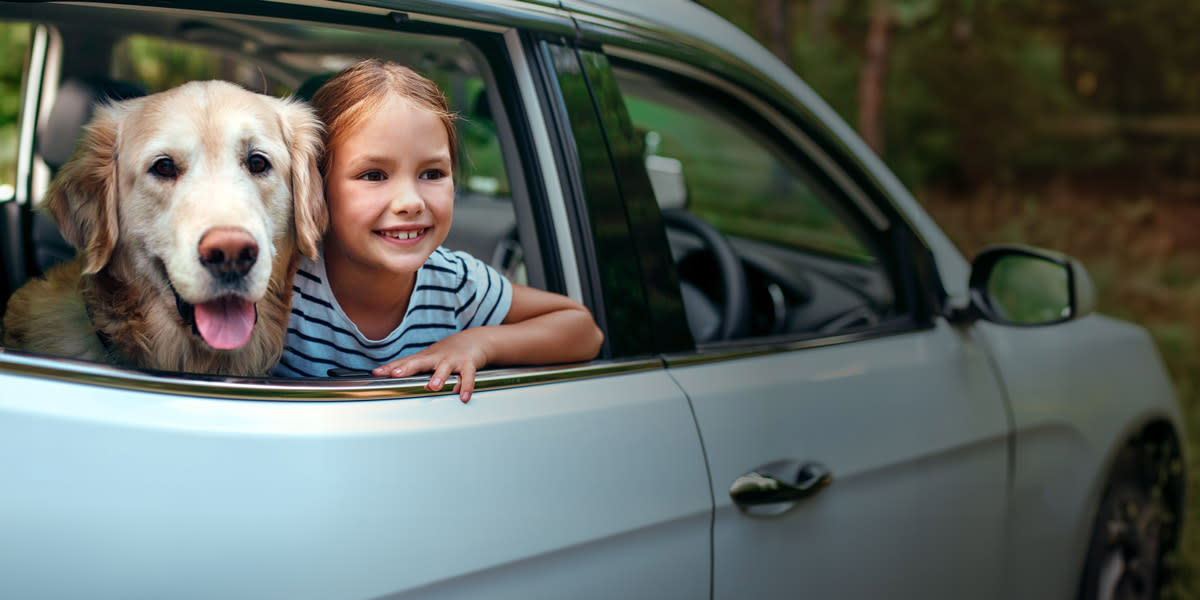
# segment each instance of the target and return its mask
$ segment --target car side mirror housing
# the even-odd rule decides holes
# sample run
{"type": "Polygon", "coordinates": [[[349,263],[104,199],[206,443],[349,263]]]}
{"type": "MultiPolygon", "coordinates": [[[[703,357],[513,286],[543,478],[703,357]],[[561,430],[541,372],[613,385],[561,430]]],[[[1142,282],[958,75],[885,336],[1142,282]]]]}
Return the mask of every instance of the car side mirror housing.
{"type": "Polygon", "coordinates": [[[1068,256],[1037,248],[1015,245],[989,246],[973,260],[969,283],[970,300],[968,307],[951,309],[950,320],[960,322],[980,318],[1000,324],[1018,326],[1043,326],[1077,319],[1091,313],[1095,306],[1095,289],[1085,267],[1078,261],[1068,256]]]}
{"type": "Polygon", "coordinates": [[[687,194],[686,183],[683,173],[683,163],[678,159],[656,155],[645,156],[645,164],[652,188],[658,204],[661,209],[684,209],[687,205],[687,194]]]}

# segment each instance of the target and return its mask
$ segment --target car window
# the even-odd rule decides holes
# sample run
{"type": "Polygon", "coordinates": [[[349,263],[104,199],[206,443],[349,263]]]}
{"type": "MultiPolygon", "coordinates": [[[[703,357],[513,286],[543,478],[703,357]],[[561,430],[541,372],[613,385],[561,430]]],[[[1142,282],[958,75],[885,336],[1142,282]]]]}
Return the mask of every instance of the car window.
{"type": "Polygon", "coordinates": [[[622,67],[614,72],[641,148],[643,163],[663,215],[684,212],[715,228],[727,240],[744,273],[748,317],[744,327],[721,331],[732,316],[725,313],[733,301],[726,290],[720,254],[700,235],[668,217],[667,233],[678,272],[689,326],[698,342],[776,335],[837,333],[878,324],[896,312],[895,290],[879,252],[871,241],[870,230],[804,152],[770,125],[768,120],[727,94],[671,74],[622,67]]]}
{"type": "Polygon", "coordinates": [[[92,112],[71,109],[66,117],[54,108],[92,104],[153,93],[191,81],[221,79],[273,96],[307,99],[331,74],[363,58],[376,57],[403,63],[435,82],[443,90],[458,127],[460,165],[455,177],[454,222],[444,246],[466,251],[501,271],[516,283],[558,290],[558,280],[542,271],[536,221],[523,177],[534,169],[523,165],[509,114],[516,100],[503,54],[498,36],[484,31],[437,26],[415,27],[408,31],[225,14],[88,5],[32,4],[18,12],[52,35],[44,63],[35,64],[28,59],[32,23],[2,21],[0,72],[0,203],[9,189],[21,185],[11,218],[5,218],[3,250],[5,269],[0,307],[18,286],[75,254],[49,218],[36,209],[56,171],[69,159],[92,112]],[[18,114],[24,72],[42,83],[43,95],[33,116],[18,114]],[[14,163],[20,151],[39,176],[16,182],[14,163]],[[84,91],[71,97],[61,92],[77,82],[84,91]]]}
{"type": "Polygon", "coordinates": [[[822,194],[782,152],[761,140],[754,127],[739,120],[725,108],[655,78],[630,71],[621,71],[619,80],[624,100],[637,132],[643,137],[647,166],[658,195],[667,195],[659,200],[682,204],[726,233],[749,237],[791,247],[868,261],[871,254],[830,208],[822,194]],[[669,190],[661,171],[680,166],[687,189],[669,190]],[[682,164],[672,165],[672,158],[682,164]]]}

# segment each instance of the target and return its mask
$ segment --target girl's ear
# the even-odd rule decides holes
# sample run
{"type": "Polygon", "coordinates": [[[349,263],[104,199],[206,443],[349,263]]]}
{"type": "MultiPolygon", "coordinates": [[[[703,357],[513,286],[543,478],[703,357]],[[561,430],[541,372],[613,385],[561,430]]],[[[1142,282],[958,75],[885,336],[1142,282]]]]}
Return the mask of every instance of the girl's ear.
{"type": "Polygon", "coordinates": [[[325,201],[323,181],[318,168],[318,162],[322,149],[321,134],[324,128],[309,106],[299,100],[280,100],[282,128],[291,154],[291,188],[293,199],[293,211],[299,251],[313,260],[317,257],[317,248],[328,226],[328,213],[325,201]]]}
{"type": "Polygon", "coordinates": [[[119,105],[107,105],[98,107],[75,154],[61,169],[49,186],[42,206],[56,222],[64,238],[75,246],[84,258],[83,274],[97,274],[109,261],[118,239],[118,204],[117,153],[122,118],[128,112],[119,105]]]}

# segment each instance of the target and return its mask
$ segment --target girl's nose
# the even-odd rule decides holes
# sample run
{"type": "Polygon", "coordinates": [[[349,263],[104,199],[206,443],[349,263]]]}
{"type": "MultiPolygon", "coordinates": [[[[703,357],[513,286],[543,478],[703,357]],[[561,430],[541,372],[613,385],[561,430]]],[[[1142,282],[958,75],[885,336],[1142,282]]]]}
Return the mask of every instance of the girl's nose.
{"type": "Polygon", "coordinates": [[[403,184],[398,186],[391,199],[389,209],[396,214],[421,214],[424,209],[424,200],[418,192],[414,185],[408,184],[403,184]]]}

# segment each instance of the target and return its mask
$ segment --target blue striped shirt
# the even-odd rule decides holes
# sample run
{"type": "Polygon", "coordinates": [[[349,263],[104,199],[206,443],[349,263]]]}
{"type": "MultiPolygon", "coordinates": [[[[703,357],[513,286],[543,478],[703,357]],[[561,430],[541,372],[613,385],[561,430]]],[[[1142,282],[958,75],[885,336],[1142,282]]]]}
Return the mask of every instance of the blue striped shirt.
{"type": "Polygon", "coordinates": [[[338,304],[328,284],[323,256],[314,261],[303,257],[294,281],[292,305],[283,355],[273,374],[282,377],[324,377],[332,367],[368,371],[393,359],[413,354],[452,334],[469,327],[500,324],[508,313],[512,297],[512,285],[500,273],[483,262],[464,252],[438,248],[420,268],[406,314],[400,325],[383,339],[368,339],[347,316],[338,304]]]}

